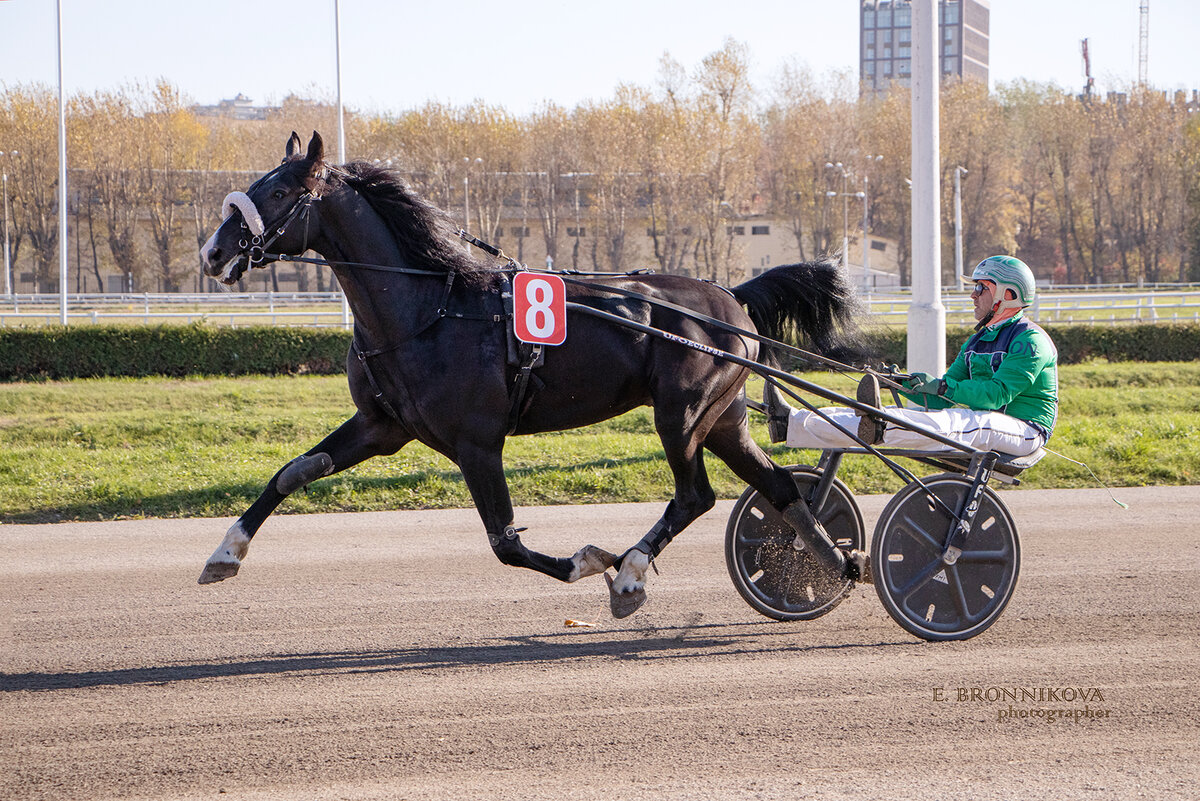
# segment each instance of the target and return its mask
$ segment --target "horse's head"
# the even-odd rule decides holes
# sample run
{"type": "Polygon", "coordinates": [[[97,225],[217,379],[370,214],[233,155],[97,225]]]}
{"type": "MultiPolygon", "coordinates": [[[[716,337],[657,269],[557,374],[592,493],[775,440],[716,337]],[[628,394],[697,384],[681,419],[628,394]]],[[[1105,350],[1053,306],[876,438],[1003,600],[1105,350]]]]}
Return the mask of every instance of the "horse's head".
{"type": "Polygon", "coordinates": [[[305,153],[301,155],[302,142],[294,131],[289,139],[282,164],[252,184],[245,193],[232,191],[223,201],[224,220],[200,250],[205,273],[225,284],[233,284],[251,267],[262,267],[274,260],[270,254],[301,255],[307,248],[309,240],[316,232],[316,224],[311,218],[313,201],[319,199],[327,168],[323,160],[323,141],[315,131],[305,153]]]}

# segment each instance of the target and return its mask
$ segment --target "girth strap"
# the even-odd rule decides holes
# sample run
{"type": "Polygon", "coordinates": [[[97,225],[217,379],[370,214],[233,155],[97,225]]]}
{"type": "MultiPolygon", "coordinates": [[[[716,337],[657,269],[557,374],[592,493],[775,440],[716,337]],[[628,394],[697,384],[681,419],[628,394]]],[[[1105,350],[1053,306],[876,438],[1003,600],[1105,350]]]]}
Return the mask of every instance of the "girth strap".
{"type": "Polygon", "coordinates": [[[388,400],[384,397],[383,392],[377,382],[369,365],[368,356],[375,355],[380,351],[365,354],[359,347],[356,335],[352,340],[351,347],[352,351],[358,359],[376,400],[390,417],[400,423],[400,417],[388,400]]]}
{"type": "Polygon", "coordinates": [[[511,436],[516,430],[519,424],[523,404],[533,367],[540,361],[544,347],[541,343],[532,345],[528,357],[522,363],[514,380],[514,384],[510,396],[510,406],[507,420],[508,426],[507,435],[511,436]]]}

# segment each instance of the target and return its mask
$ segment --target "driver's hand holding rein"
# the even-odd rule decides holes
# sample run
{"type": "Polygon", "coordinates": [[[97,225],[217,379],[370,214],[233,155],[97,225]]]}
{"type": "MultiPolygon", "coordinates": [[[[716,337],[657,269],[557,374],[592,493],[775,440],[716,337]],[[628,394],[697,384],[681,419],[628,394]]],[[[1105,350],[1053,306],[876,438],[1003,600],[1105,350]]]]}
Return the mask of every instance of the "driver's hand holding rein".
{"type": "MultiPolygon", "coordinates": [[[[1023,315],[1036,294],[1035,278],[1027,265],[1014,257],[992,256],[979,263],[971,275],[976,328],[942,378],[920,372],[911,374],[901,395],[923,408],[887,408],[889,413],[980,450],[992,450],[1017,456],[1033,454],[1047,442],[1054,428],[1058,409],[1057,350],[1046,332],[1023,315]]],[[[855,447],[856,443],[816,413],[789,407],[775,387],[768,383],[766,395],[771,440],[799,448],[855,447]]],[[[919,433],[860,414],[848,407],[821,408],[821,412],[871,445],[919,450],[938,449],[936,443],[919,433]]],[[[875,376],[868,374],[859,388],[858,402],[879,407],[879,388],[875,376]]]]}

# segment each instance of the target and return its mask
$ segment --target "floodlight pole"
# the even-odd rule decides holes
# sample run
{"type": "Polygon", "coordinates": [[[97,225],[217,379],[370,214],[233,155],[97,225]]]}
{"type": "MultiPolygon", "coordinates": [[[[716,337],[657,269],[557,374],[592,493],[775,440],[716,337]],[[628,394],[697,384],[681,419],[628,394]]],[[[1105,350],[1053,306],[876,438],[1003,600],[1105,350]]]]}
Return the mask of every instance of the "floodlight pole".
{"type": "Polygon", "coordinates": [[[67,249],[68,245],[67,222],[67,177],[66,152],[65,107],[63,85],[62,32],[61,17],[62,0],[57,0],[56,7],[58,81],[58,101],[59,175],[58,188],[59,244],[60,322],[63,326],[67,326],[67,270],[68,262],[67,249]]]}
{"type": "Polygon", "coordinates": [[[912,7],[912,244],[912,294],[907,327],[907,370],[941,375],[946,367],[945,310],[941,297],[939,146],[939,128],[938,105],[940,64],[937,15],[939,4],[936,0],[913,0],[912,7]]]}
{"type": "Polygon", "coordinates": [[[954,209],[955,239],[954,244],[955,270],[956,280],[960,286],[964,281],[963,247],[962,238],[961,180],[961,176],[967,174],[968,169],[956,165],[954,175],[954,209]]]}
{"type": "MultiPolygon", "coordinates": [[[[336,64],[335,71],[336,79],[338,142],[338,164],[345,164],[347,160],[344,125],[344,113],[342,97],[341,64],[340,7],[340,0],[334,0],[335,28],[335,58],[336,64]]],[[[341,293],[342,319],[343,327],[348,329],[351,325],[351,316],[347,297],[339,282],[339,289],[341,293]]]]}
{"type": "MultiPolygon", "coordinates": [[[[3,207],[4,219],[3,244],[4,254],[3,258],[4,266],[5,298],[10,297],[13,293],[9,243],[9,211],[7,187],[7,172],[5,167],[2,174],[3,192],[3,207]]],[[[0,156],[6,155],[0,151],[0,156]]]]}

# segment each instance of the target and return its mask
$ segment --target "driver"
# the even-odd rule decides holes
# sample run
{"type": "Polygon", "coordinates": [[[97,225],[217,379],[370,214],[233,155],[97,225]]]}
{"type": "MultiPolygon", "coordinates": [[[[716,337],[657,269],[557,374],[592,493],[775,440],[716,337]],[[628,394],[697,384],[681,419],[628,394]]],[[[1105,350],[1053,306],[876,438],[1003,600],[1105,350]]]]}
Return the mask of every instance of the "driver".
{"type": "MultiPolygon", "coordinates": [[[[922,409],[887,407],[889,413],[975,448],[1019,456],[1034,455],[1051,437],[1058,410],[1057,350],[1046,332],[1023,315],[1035,296],[1035,279],[1029,267],[1016,257],[991,256],[978,264],[970,277],[975,283],[972,296],[977,327],[943,377],[915,371],[904,383],[904,397],[921,405],[922,409]]],[[[855,447],[856,443],[814,412],[793,409],[784,401],[778,389],[768,381],[765,396],[770,440],[799,448],[855,447]]],[[[923,435],[845,407],[829,407],[820,410],[847,430],[856,426],[859,438],[872,445],[929,450],[932,442],[923,435]]],[[[858,401],[880,408],[878,379],[869,373],[859,385],[858,401]]]]}

